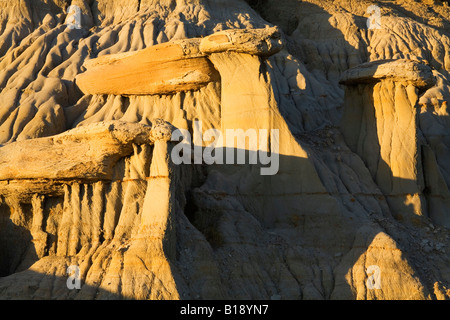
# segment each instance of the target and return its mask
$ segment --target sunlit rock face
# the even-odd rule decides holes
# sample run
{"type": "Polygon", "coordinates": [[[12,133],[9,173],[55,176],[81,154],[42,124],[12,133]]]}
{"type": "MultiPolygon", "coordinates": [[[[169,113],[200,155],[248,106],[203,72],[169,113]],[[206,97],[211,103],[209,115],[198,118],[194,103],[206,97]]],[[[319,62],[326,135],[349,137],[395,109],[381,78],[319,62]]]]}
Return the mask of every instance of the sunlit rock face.
{"type": "Polygon", "coordinates": [[[17,0],[0,2],[0,299],[450,299],[449,249],[450,205],[450,151],[448,102],[450,98],[450,7],[441,1],[364,1],[274,1],[214,0],[42,1],[17,0]]]}

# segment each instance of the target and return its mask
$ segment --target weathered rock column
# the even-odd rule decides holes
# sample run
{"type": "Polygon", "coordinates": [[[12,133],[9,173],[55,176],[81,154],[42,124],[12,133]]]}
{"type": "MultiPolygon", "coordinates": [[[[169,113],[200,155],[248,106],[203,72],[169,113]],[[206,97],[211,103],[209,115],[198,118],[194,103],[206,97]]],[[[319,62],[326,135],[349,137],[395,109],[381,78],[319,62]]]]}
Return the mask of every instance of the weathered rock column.
{"type": "Polygon", "coordinates": [[[172,199],[174,188],[171,182],[172,165],[170,157],[170,152],[169,145],[171,138],[171,127],[162,120],[158,119],[151,130],[151,137],[154,142],[154,147],[150,171],[150,175],[143,207],[140,232],[141,234],[145,234],[149,239],[161,241],[164,252],[170,258],[175,259],[176,243],[174,225],[172,217],[174,199],[172,199]]]}
{"type": "MultiPolygon", "coordinates": [[[[328,194],[307,152],[292,133],[284,117],[281,113],[272,69],[268,58],[283,49],[282,33],[276,28],[260,29],[226,30],[201,39],[200,50],[207,55],[221,75],[221,133],[227,137],[227,131],[256,132],[258,136],[264,129],[268,135],[256,137],[258,150],[269,150],[274,157],[270,168],[261,165],[236,168],[246,185],[239,184],[239,189],[247,203],[258,203],[258,208],[254,207],[254,214],[266,225],[286,224],[289,219],[307,220],[312,226],[308,231],[310,235],[316,235],[315,227],[320,228],[331,221],[337,205],[336,199],[328,194]],[[263,173],[262,169],[270,169],[263,173]],[[281,204],[279,199],[283,199],[281,204]]],[[[251,154],[256,151],[255,146],[247,142],[251,139],[245,139],[245,147],[225,137],[226,151],[244,149],[251,154]]],[[[332,236],[319,239],[313,242],[322,249],[332,248],[335,241],[332,236]]],[[[229,166],[224,166],[224,175],[229,175],[229,166]]]]}
{"type": "Polygon", "coordinates": [[[275,28],[243,30],[226,30],[212,35],[203,39],[200,45],[201,52],[208,54],[216,69],[220,72],[222,84],[222,108],[221,112],[222,130],[229,129],[270,128],[273,116],[273,111],[270,104],[271,88],[261,72],[262,60],[280,51],[283,47],[280,31],[275,28]]]}
{"type": "Polygon", "coordinates": [[[418,122],[416,106],[418,102],[420,91],[433,86],[435,82],[431,69],[427,66],[416,61],[407,60],[383,61],[367,63],[347,71],[343,76],[340,83],[346,85],[344,112],[341,123],[341,130],[350,149],[362,157],[374,179],[387,199],[393,213],[399,218],[409,218],[426,214],[425,200],[422,193],[424,188],[420,145],[418,139],[418,122]]]}
{"type": "Polygon", "coordinates": [[[170,157],[171,126],[159,118],[154,123],[149,137],[153,142],[154,146],[147,187],[143,204],[140,222],[136,234],[133,235],[132,240],[124,258],[124,263],[132,267],[134,274],[132,278],[139,283],[145,283],[149,281],[155,285],[156,290],[152,290],[152,284],[148,287],[137,290],[131,286],[127,287],[125,293],[131,296],[137,296],[141,299],[146,297],[152,299],[180,299],[172,265],[176,260],[176,233],[174,217],[175,217],[176,203],[175,195],[176,185],[173,180],[173,169],[170,157]],[[161,282],[164,286],[158,286],[161,282]]]}

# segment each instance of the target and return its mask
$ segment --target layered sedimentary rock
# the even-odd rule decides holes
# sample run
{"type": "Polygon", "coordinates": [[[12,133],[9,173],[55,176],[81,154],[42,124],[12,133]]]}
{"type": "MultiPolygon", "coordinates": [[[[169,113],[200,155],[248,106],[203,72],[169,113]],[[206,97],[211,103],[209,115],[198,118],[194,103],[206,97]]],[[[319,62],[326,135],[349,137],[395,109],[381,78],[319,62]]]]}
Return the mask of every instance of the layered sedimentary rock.
{"type": "Polygon", "coordinates": [[[208,60],[199,51],[199,40],[195,39],[190,41],[182,40],[172,43],[168,43],[155,46],[145,49],[134,54],[119,55],[102,57],[97,60],[92,60],[87,72],[80,75],[75,79],[79,88],[86,94],[146,95],[159,94],[168,94],[183,91],[197,90],[211,82],[217,81],[219,76],[208,60]]]}
{"type": "MultiPolygon", "coordinates": [[[[103,291],[103,297],[114,298],[114,293],[120,285],[123,297],[139,297],[143,299],[174,299],[179,298],[171,273],[168,259],[173,256],[175,243],[172,220],[174,212],[178,210],[174,197],[177,178],[169,160],[171,127],[159,119],[151,129],[137,124],[117,122],[111,123],[100,123],[87,127],[81,127],[51,138],[44,138],[15,143],[8,146],[16,151],[7,154],[15,156],[14,163],[19,166],[26,156],[23,151],[33,141],[34,146],[26,151],[35,150],[34,155],[40,159],[31,162],[30,168],[14,178],[26,181],[19,184],[3,173],[2,195],[6,200],[2,205],[2,213],[9,208],[12,212],[11,221],[15,226],[2,222],[2,261],[1,270],[3,274],[33,266],[24,272],[31,276],[35,273],[45,276],[49,271],[63,278],[69,266],[77,266],[83,276],[84,291],[77,293],[77,297],[88,299],[96,297],[99,289],[103,291]],[[165,283],[150,290],[121,284],[126,277],[129,284],[148,280],[165,283]],[[70,159],[62,151],[52,147],[56,154],[38,152],[49,147],[47,143],[64,144],[73,152],[70,159]],[[21,243],[31,236],[34,243],[32,247],[14,246],[15,242],[21,243]],[[27,204],[32,208],[32,220],[28,221],[27,204]],[[32,224],[29,233],[24,230],[28,223],[32,224]],[[13,234],[11,238],[5,237],[8,233],[13,234]],[[105,269],[105,260],[110,261],[105,269]],[[131,274],[124,270],[134,270],[131,274]]],[[[20,283],[2,288],[13,298],[23,290],[20,283]]],[[[44,284],[37,294],[49,298],[58,293],[51,290],[47,292],[44,284]]],[[[70,299],[71,291],[66,291],[63,296],[70,299]]]]}
{"type": "Polygon", "coordinates": [[[150,128],[140,124],[129,124],[115,121],[109,123],[101,122],[88,126],[76,128],[56,136],[22,141],[6,145],[1,150],[1,162],[0,180],[25,179],[71,179],[98,180],[107,178],[111,179],[114,166],[119,159],[132,153],[133,145],[151,144],[150,128]]]}
{"type": "Polygon", "coordinates": [[[146,49],[132,53],[120,54],[105,56],[91,60],[86,63],[87,72],[80,74],[76,79],[77,86],[86,94],[144,95],[161,94],[168,94],[185,91],[197,90],[211,82],[219,81],[219,75],[206,56],[213,53],[224,52],[239,52],[254,55],[271,55],[281,50],[282,46],[279,32],[275,27],[257,30],[238,30],[219,33],[200,39],[179,40],[150,47],[146,49]]]}
{"type": "MultiPolygon", "coordinates": [[[[2,4],[0,47],[0,173],[0,298],[91,299],[449,299],[448,215],[449,155],[448,131],[449,69],[448,7],[415,2],[377,1],[382,10],[380,29],[367,29],[368,8],[374,1],[202,1],[71,1],[81,9],[81,29],[67,28],[66,2],[16,1],[2,4]],[[270,175],[260,175],[268,164],[213,164],[187,163],[175,166],[172,151],[179,142],[170,140],[175,129],[185,129],[193,136],[213,128],[226,135],[226,129],[266,131],[270,134],[257,137],[257,149],[271,152],[280,163],[270,175]],[[81,284],[79,291],[67,286],[68,269],[79,268],[81,284]]],[[[224,151],[245,151],[246,157],[256,154],[252,144],[224,141],[224,151]]],[[[192,153],[210,143],[209,139],[192,146],[192,153]]]]}

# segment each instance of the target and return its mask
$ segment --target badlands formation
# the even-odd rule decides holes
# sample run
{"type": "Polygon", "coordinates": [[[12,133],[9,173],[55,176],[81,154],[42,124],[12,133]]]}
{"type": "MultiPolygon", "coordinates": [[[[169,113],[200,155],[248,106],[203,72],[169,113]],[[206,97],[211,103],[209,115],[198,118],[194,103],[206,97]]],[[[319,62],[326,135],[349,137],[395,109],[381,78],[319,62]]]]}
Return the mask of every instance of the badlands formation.
{"type": "MultiPolygon", "coordinates": [[[[450,6],[447,1],[254,0],[2,0],[0,8],[0,299],[450,299],[450,121],[448,105],[450,98],[450,6]],[[224,134],[228,129],[278,132],[258,136],[258,149],[270,152],[278,162],[274,172],[265,164],[210,164],[188,161],[178,164],[174,160],[179,141],[174,134],[183,130],[193,136],[205,135],[211,128],[224,134]],[[75,16],[68,15],[69,5],[78,6],[75,16]]],[[[243,144],[227,141],[225,152],[246,149],[248,156],[258,154],[249,141],[243,144]]],[[[207,147],[212,140],[204,139],[191,148],[207,147]]],[[[190,145],[182,158],[190,160],[190,145]]]]}

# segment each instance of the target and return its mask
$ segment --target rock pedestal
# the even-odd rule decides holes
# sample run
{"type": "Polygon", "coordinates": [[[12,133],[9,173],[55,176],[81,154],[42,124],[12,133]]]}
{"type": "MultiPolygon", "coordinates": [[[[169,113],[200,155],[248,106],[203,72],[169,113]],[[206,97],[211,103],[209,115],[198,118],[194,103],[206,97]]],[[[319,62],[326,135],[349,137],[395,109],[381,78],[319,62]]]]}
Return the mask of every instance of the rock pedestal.
{"type": "Polygon", "coordinates": [[[347,143],[351,150],[360,155],[367,166],[373,178],[385,196],[395,215],[399,218],[411,218],[427,214],[426,202],[423,193],[425,187],[418,130],[418,115],[416,107],[419,99],[420,92],[434,85],[435,81],[431,68],[417,61],[405,60],[379,61],[364,64],[349,70],[344,74],[340,82],[346,86],[344,111],[340,127],[347,143]]]}

